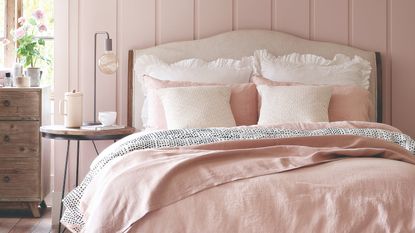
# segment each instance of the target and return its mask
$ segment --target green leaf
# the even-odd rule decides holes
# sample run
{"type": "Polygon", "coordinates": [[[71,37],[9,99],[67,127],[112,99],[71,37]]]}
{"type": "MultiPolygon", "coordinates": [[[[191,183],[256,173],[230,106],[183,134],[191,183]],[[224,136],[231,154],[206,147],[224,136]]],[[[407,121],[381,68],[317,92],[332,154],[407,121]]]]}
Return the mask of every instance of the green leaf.
{"type": "Polygon", "coordinates": [[[32,58],[30,57],[26,57],[25,64],[26,67],[30,65],[31,63],[32,58]]]}
{"type": "Polygon", "coordinates": [[[32,19],[29,19],[29,23],[32,25],[36,25],[37,24],[35,19],[34,18],[30,18],[32,19]]]}
{"type": "Polygon", "coordinates": [[[44,46],[45,44],[45,40],[43,39],[39,39],[38,42],[38,44],[44,46]]]}

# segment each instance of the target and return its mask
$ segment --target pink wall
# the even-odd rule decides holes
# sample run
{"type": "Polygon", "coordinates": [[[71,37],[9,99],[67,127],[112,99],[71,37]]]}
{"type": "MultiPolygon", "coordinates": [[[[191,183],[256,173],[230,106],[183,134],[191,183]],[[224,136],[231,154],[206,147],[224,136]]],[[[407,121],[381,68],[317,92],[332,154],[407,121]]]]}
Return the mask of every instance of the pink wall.
{"type": "Polygon", "coordinates": [[[119,82],[117,109],[122,115],[123,123],[126,119],[126,95],[127,53],[129,49],[151,46],[177,40],[197,39],[233,29],[259,28],[277,30],[291,33],[309,39],[335,42],[369,50],[380,51],[383,59],[384,83],[383,95],[384,99],[384,121],[398,127],[410,135],[415,136],[415,128],[411,122],[415,117],[415,112],[401,103],[415,100],[415,94],[411,94],[411,89],[415,84],[415,47],[413,43],[415,39],[415,28],[412,24],[415,20],[415,1],[410,0],[264,0],[124,0],[118,2],[118,13],[113,20],[118,21],[117,27],[118,37],[118,53],[121,58],[121,68],[117,77],[119,82]]]}
{"type": "MultiPolygon", "coordinates": [[[[92,119],[93,41],[93,32],[102,30],[109,31],[114,40],[120,61],[120,68],[116,75],[106,76],[98,73],[98,111],[109,110],[118,110],[120,123],[126,123],[127,89],[127,54],[129,49],[146,47],[177,40],[197,39],[226,31],[250,28],[259,28],[285,31],[309,39],[336,42],[369,50],[382,51],[384,78],[384,118],[386,122],[398,127],[408,134],[415,136],[415,127],[412,121],[415,117],[415,111],[409,103],[415,102],[415,48],[413,44],[415,40],[415,13],[415,1],[411,0],[248,0],[90,0],[55,0],[57,32],[56,41],[56,99],[62,98],[63,92],[74,88],[83,91],[85,99],[84,106],[85,118],[92,119]]],[[[91,145],[83,143],[81,174],[87,173],[89,162],[95,157],[91,145]]],[[[56,160],[55,176],[61,173],[63,153],[62,146],[55,148],[56,160]]],[[[60,185],[60,179],[56,179],[55,185],[60,185]]],[[[102,148],[108,144],[102,143],[98,146],[102,148]]],[[[61,118],[57,117],[57,122],[61,122],[61,118]]]]}

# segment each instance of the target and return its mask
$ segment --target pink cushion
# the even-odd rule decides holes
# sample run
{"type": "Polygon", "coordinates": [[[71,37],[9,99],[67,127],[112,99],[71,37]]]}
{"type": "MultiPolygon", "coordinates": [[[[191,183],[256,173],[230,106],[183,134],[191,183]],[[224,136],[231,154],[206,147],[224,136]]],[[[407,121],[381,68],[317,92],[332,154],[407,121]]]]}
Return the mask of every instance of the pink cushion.
{"type": "MultiPolygon", "coordinates": [[[[337,85],[333,86],[332,95],[329,106],[329,121],[369,121],[369,113],[372,106],[369,96],[369,92],[361,87],[348,85],[337,85]]],[[[291,82],[282,82],[274,81],[261,77],[254,76],[251,81],[257,85],[282,86],[304,85],[306,84],[291,82]]]]}
{"type": "Polygon", "coordinates": [[[235,119],[236,125],[255,125],[258,120],[258,109],[257,92],[255,84],[250,83],[238,84],[228,84],[230,85],[216,84],[202,83],[183,81],[175,81],[161,80],[147,76],[143,76],[143,85],[147,93],[148,113],[148,124],[150,129],[166,129],[167,127],[165,115],[161,100],[156,94],[155,90],[163,88],[200,86],[229,86],[231,89],[230,103],[232,112],[235,119]]]}

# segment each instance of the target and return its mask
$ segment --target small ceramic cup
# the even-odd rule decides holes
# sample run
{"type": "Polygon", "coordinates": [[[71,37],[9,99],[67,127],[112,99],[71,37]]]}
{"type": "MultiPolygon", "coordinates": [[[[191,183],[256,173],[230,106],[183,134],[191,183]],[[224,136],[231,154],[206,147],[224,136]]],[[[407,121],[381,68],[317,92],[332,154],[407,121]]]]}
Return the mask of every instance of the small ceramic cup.
{"type": "Polygon", "coordinates": [[[98,115],[98,119],[104,127],[105,126],[110,126],[115,124],[117,115],[117,112],[112,112],[108,111],[110,112],[99,112],[98,115]]]}
{"type": "Polygon", "coordinates": [[[30,87],[30,78],[28,77],[23,76],[19,76],[15,78],[15,86],[18,87],[22,88],[26,87],[30,87]]]}

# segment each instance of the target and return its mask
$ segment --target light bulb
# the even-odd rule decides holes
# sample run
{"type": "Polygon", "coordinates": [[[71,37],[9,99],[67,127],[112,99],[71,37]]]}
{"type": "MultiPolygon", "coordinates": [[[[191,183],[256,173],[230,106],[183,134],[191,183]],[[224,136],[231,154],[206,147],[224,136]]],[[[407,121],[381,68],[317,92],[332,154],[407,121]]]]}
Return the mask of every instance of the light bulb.
{"type": "Polygon", "coordinates": [[[100,70],[102,72],[106,74],[112,74],[117,71],[118,65],[118,60],[116,56],[110,51],[106,51],[105,50],[104,55],[102,55],[98,61],[98,67],[100,70]]]}

